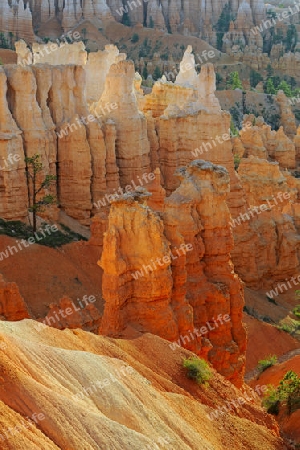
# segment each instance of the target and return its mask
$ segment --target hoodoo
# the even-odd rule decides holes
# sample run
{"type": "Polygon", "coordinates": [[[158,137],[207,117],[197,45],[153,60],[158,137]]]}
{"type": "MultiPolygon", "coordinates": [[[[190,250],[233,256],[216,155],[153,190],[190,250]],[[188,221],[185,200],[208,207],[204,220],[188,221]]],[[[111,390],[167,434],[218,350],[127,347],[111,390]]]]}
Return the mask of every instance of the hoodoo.
{"type": "Polygon", "coordinates": [[[177,2],[101,0],[68,1],[40,0],[2,0],[0,10],[0,448],[4,450],[149,450],[242,450],[296,450],[300,445],[300,200],[299,24],[300,18],[296,5],[264,4],[262,0],[219,2],[213,0],[177,2]]]}

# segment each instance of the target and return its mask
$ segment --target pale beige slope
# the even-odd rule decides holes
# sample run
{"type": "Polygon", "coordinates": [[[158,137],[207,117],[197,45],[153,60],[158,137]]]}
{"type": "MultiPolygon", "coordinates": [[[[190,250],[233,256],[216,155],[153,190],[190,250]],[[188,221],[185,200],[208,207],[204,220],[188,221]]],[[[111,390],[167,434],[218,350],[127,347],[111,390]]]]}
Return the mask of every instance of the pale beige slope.
{"type": "Polygon", "coordinates": [[[7,430],[9,438],[4,435],[0,440],[0,446],[1,450],[22,450],[26,449],[35,450],[57,450],[59,448],[35,426],[33,422],[29,422],[26,426],[26,433],[22,433],[22,438],[19,431],[19,430],[24,428],[24,418],[19,414],[14,411],[2,402],[0,400],[0,431],[7,430]]]}
{"type": "MultiPolygon", "coordinates": [[[[29,417],[35,412],[45,414],[45,419],[38,422],[41,449],[60,448],[64,450],[144,450],[148,448],[176,450],[219,450],[231,447],[235,449],[285,449],[284,445],[277,435],[275,422],[257,406],[255,401],[241,407],[238,412],[224,415],[212,422],[207,415],[218,406],[224,405],[225,400],[236,399],[240,394],[238,390],[216,373],[207,388],[199,387],[185,376],[181,366],[182,357],[189,355],[188,351],[181,349],[172,351],[168,342],[149,334],[134,340],[117,340],[95,335],[79,330],[67,330],[61,331],[38,325],[29,319],[19,322],[0,322],[0,399],[11,409],[4,411],[6,422],[0,421],[0,434],[5,430],[12,410],[29,417]],[[56,444],[51,447],[45,444],[47,437],[56,444]],[[101,387],[95,383],[106,380],[108,385],[101,387]],[[91,388],[84,395],[83,388],[91,388]]],[[[14,436],[27,450],[35,450],[34,444],[26,444],[26,439],[33,439],[26,429],[14,436]]],[[[0,443],[3,450],[21,447],[5,446],[11,444],[9,439],[0,443]]]]}

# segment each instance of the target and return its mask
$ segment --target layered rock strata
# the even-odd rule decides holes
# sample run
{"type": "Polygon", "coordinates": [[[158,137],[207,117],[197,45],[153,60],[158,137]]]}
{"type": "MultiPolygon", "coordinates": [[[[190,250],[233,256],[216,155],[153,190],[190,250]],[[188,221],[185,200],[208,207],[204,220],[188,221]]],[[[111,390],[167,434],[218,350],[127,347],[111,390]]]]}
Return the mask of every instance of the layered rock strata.
{"type": "Polygon", "coordinates": [[[0,31],[5,33],[7,35],[7,39],[9,39],[8,34],[9,32],[18,38],[21,37],[28,42],[33,42],[35,38],[33,30],[32,21],[32,14],[29,7],[29,5],[27,2],[25,7],[23,0],[19,0],[19,2],[9,2],[5,0],[0,3],[0,31]]]}
{"type": "MultiPolygon", "coordinates": [[[[140,87],[140,79],[134,72],[133,63],[125,60],[115,47],[108,47],[91,62],[91,74],[98,63],[108,74],[95,86],[100,98],[95,102],[86,99],[85,90],[88,63],[83,66],[53,66],[35,65],[28,67],[6,66],[2,76],[3,90],[8,89],[8,104],[4,93],[1,102],[3,121],[0,143],[5,158],[10,145],[17,148],[21,158],[19,170],[2,170],[4,188],[2,218],[25,218],[27,197],[22,155],[40,152],[46,173],[57,174],[56,192],[60,206],[69,215],[87,225],[93,215],[103,211],[107,215],[111,199],[138,186],[146,186],[154,194],[149,204],[157,211],[163,212],[165,208],[164,197],[171,194],[179,187],[180,182],[174,174],[178,167],[185,166],[195,159],[200,158],[226,167],[230,175],[230,191],[227,195],[227,202],[234,220],[260,200],[250,195],[234,168],[233,153],[249,158],[249,168],[257,166],[251,156],[278,162],[280,168],[294,169],[298,152],[298,137],[291,138],[294,131],[292,116],[281,93],[282,128],[273,132],[262,120],[251,115],[244,118],[244,126],[238,138],[232,140],[230,136],[230,114],[222,110],[215,94],[215,75],[211,64],[203,66],[200,75],[195,76],[195,63],[189,47],[175,84],[163,78],[155,84],[151,94],[143,96],[140,87]],[[159,178],[149,181],[148,174],[155,171],[159,178]],[[25,115],[24,97],[31,107],[25,115]],[[189,71],[185,72],[187,62],[191,67],[189,71]],[[9,189],[12,185],[14,189],[12,196],[9,189]],[[289,138],[284,131],[289,132],[289,138]]],[[[233,229],[236,245],[233,251],[233,259],[242,278],[253,287],[261,286],[271,276],[268,269],[264,272],[261,261],[265,259],[265,244],[279,248],[280,237],[273,232],[266,241],[265,224],[256,215],[233,229]],[[256,242],[262,253],[258,252],[250,258],[251,241],[256,242]],[[238,260],[239,253],[244,256],[238,260]]],[[[287,211],[297,230],[299,222],[297,200],[294,196],[287,211]]],[[[295,178],[284,172],[284,177],[289,188],[299,190],[295,178]]],[[[296,271],[299,264],[293,257],[285,273],[296,271]]],[[[274,224],[287,223],[281,210],[276,220],[274,224]]],[[[280,262],[274,276],[279,277],[280,262]]],[[[267,171],[268,162],[263,166],[267,171]]]]}
{"type": "Polygon", "coordinates": [[[0,175],[2,182],[1,217],[8,219],[26,219],[28,198],[24,159],[37,153],[41,155],[43,170],[40,182],[46,174],[56,175],[57,181],[50,192],[57,197],[60,206],[68,215],[88,225],[92,209],[92,203],[96,203],[107,193],[107,189],[117,189],[119,185],[118,168],[116,164],[115,149],[116,133],[114,124],[109,120],[103,125],[96,116],[91,116],[87,107],[84,90],[85,82],[85,70],[79,66],[47,66],[37,65],[24,67],[11,65],[0,72],[0,79],[2,83],[0,143],[2,165],[0,175]]]}
{"type": "MultiPolygon", "coordinates": [[[[240,142],[244,147],[244,156],[248,157],[253,156],[265,159],[269,158],[278,162],[281,168],[288,169],[294,169],[296,165],[296,154],[295,143],[285,134],[283,126],[280,127],[278,131],[272,130],[270,126],[265,124],[262,117],[255,118],[255,115],[244,116],[244,122],[253,125],[245,128],[240,132],[240,142]]],[[[296,133],[296,129],[295,132],[292,136],[293,138],[296,133]]]]}
{"type": "Polygon", "coordinates": [[[113,448],[117,450],[126,450],[129,446],[132,450],[151,449],[194,450],[200,446],[207,449],[221,450],[232,445],[232,430],[235,429],[235,442],[242,442],[243,450],[257,450],[264,448],[279,450],[288,450],[280,436],[275,419],[260,407],[258,395],[245,385],[239,390],[214,371],[206,389],[195,388],[192,381],[186,379],[181,370],[182,360],[192,355],[186,350],[170,351],[168,342],[156,336],[148,334],[136,339],[119,341],[78,330],[57,330],[44,327],[37,332],[34,321],[25,320],[17,323],[0,322],[1,369],[0,390],[0,406],[1,446],[2,450],[17,448],[53,450],[84,448],[92,450],[113,448]],[[237,408],[233,407],[227,415],[218,414],[221,408],[237,404],[237,398],[240,402],[237,408]]]}
{"type": "Polygon", "coordinates": [[[0,172],[0,192],[1,196],[0,207],[0,216],[8,220],[24,220],[27,215],[27,207],[28,203],[27,192],[27,185],[25,173],[25,168],[23,144],[21,135],[22,133],[15,121],[9,108],[7,100],[7,77],[2,67],[0,67],[0,158],[1,169],[0,172]]]}
{"type": "Polygon", "coordinates": [[[113,335],[121,335],[133,329],[140,332],[150,332],[171,340],[182,339],[184,345],[202,356],[207,357],[218,370],[235,383],[239,385],[244,366],[245,332],[242,325],[243,291],[239,280],[233,269],[229,254],[233,246],[233,241],[229,223],[230,213],[226,203],[226,195],[229,190],[229,173],[222,167],[200,160],[192,162],[187,168],[179,171],[180,185],[166,201],[162,219],[147,206],[148,192],[141,191],[134,194],[126,194],[113,202],[110,211],[107,231],[104,236],[103,251],[100,264],[104,271],[103,278],[103,296],[106,301],[100,332],[104,334],[113,335]],[[229,321],[216,325],[215,319],[218,315],[230,317],[229,321]],[[209,323],[212,328],[202,335],[197,331],[209,323]]]}
{"type": "Polygon", "coordinates": [[[274,163],[254,157],[248,159],[242,159],[238,171],[248,204],[238,216],[233,217],[232,223],[235,240],[235,247],[232,253],[232,257],[237,271],[248,286],[259,288],[263,286],[269,286],[276,281],[283,280],[299,272],[299,262],[298,255],[300,239],[297,229],[298,214],[297,212],[299,184],[288,172],[282,173],[279,168],[278,163],[274,163]]]}
{"type": "Polygon", "coordinates": [[[262,48],[262,38],[258,32],[256,37],[249,29],[259,23],[265,18],[265,7],[262,0],[253,0],[249,3],[244,0],[240,0],[227,4],[218,2],[191,0],[182,4],[177,0],[159,2],[156,0],[127,2],[119,0],[87,0],[83,2],[76,0],[67,0],[63,2],[58,2],[54,0],[38,0],[31,2],[20,0],[14,3],[4,0],[1,5],[1,15],[0,30],[6,33],[12,32],[16,36],[24,37],[29,42],[36,38],[32,29],[38,30],[40,35],[52,29],[58,33],[67,33],[80,24],[85,23],[98,29],[111,22],[129,23],[133,26],[137,24],[173,33],[180,33],[186,35],[199,36],[209,41],[215,47],[217,43],[217,35],[215,26],[224,13],[236,18],[223,40],[225,48],[247,44],[251,46],[258,45],[262,48]]]}
{"type": "Polygon", "coordinates": [[[139,111],[136,96],[134,90],[135,71],[133,62],[129,61],[121,61],[111,66],[106,79],[104,91],[98,103],[95,107],[95,114],[103,114],[104,119],[110,119],[115,123],[116,129],[116,158],[119,169],[120,182],[121,186],[125,186],[136,180],[144,174],[150,172],[150,147],[147,132],[147,124],[146,117],[139,111]]]}

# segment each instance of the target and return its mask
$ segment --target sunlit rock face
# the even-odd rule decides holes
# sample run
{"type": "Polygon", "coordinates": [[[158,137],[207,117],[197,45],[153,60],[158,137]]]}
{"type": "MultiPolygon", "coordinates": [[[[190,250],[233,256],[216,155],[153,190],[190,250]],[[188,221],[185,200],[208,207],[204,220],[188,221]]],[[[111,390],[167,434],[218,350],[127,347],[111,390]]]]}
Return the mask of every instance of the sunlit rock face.
{"type": "Polygon", "coordinates": [[[144,174],[150,172],[150,148],[147,131],[147,120],[143,113],[139,110],[136,95],[134,89],[135,72],[133,62],[129,61],[121,61],[111,66],[106,79],[104,91],[98,103],[95,107],[95,112],[98,116],[103,114],[104,120],[109,119],[115,123],[116,129],[116,156],[119,172],[121,186],[125,186],[131,183],[132,180],[136,180],[144,174]],[[109,108],[110,103],[113,106],[109,108]]]}
{"type": "MultiPolygon", "coordinates": [[[[100,265],[103,269],[103,296],[106,302],[103,320],[99,328],[104,334],[117,335],[150,331],[171,341],[180,339],[194,329],[215,323],[217,314],[230,315],[230,321],[221,323],[205,334],[186,341],[184,345],[211,361],[218,370],[236,384],[240,383],[244,368],[245,333],[241,323],[243,294],[238,275],[250,286],[256,288],[294,274],[299,268],[298,251],[300,217],[298,203],[299,182],[285,170],[294,167],[299,145],[298,135],[293,136],[292,116],[281,96],[283,128],[274,133],[261,118],[244,117],[243,129],[234,140],[230,135],[230,113],[222,110],[215,94],[215,74],[211,64],[204,65],[198,76],[195,70],[195,61],[190,47],[185,53],[179,74],[175,83],[162,79],[155,83],[151,94],[144,95],[132,62],[112,46],[77,65],[57,65],[61,57],[47,65],[34,63],[36,52],[32,53],[33,64],[4,66],[0,71],[1,97],[0,149],[3,161],[12,149],[21,159],[0,173],[3,184],[2,218],[26,219],[28,194],[24,168],[24,156],[40,153],[45,173],[57,176],[57,183],[53,187],[60,209],[88,227],[93,216],[91,245],[99,246],[100,265]],[[285,201],[259,215],[235,223],[255,205],[269,201],[272,191],[291,195],[285,201]],[[93,80],[98,67],[103,67],[103,74],[94,83],[94,93],[87,88],[87,80],[93,80]],[[192,249],[173,258],[180,246],[190,244],[192,249]],[[234,154],[241,159],[238,171],[234,169],[234,154]]],[[[93,329],[101,323],[91,310],[78,321],[93,329]]],[[[80,58],[82,46],[68,47],[73,58],[80,58]]],[[[19,45],[19,57],[31,57],[22,41],[19,45]]],[[[60,323],[61,327],[75,324],[60,323]]]]}
{"type": "Polygon", "coordinates": [[[0,160],[1,169],[0,174],[1,191],[0,216],[8,220],[24,220],[27,215],[27,206],[28,202],[27,195],[27,185],[25,173],[25,168],[22,134],[13,117],[8,105],[7,98],[7,78],[3,68],[0,68],[0,160]]]}
{"type": "Polygon", "coordinates": [[[233,241],[229,222],[230,214],[226,201],[226,196],[229,191],[229,176],[227,170],[219,166],[201,160],[192,162],[187,168],[178,170],[180,185],[165,201],[162,219],[147,206],[148,193],[144,191],[134,194],[126,194],[113,203],[110,211],[107,231],[104,236],[103,251],[100,264],[104,271],[103,278],[103,295],[106,302],[101,329],[101,333],[115,336],[125,334],[134,328],[138,332],[150,332],[171,340],[176,340],[181,336],[189,335],[189,330],[199,329],[207,323],[213,324],[217,313],[232,318],[227,322],[215,324],[209,332],[201,337],[201,333],[194,339],[186,338],[185,346],[211,361],[217,370],[236,384],[240,383],[244,365],[244,354],[246,343],[245,331],[242,325],[243,292],[239,278],[234,273],[230,257],[233,241]]]}
{"type": "Polygon", "coordinates": [[[232,431],[234,427],[236,442],[243,442],[243,450],[258,450],[262,448],[284,449],[285,445],[279,434],[275,419],[264,411],[255,392],[244,384],[242,392],[214,371],[206,389],[192,388],[193,384],[179,368],[190,353],[183,349],[171,350],[166,340],[148,333],[136,339],[114,339],[103,336],[97,336],[78,329],[61,331],[44,326],[38,327],[32,319],[14,323],[0,321],[1,371],[0,398],[2,450],[22,447],[49,450],[86,447],[95,450],[113,447],[117,450],[139,450],[149,448],[173,448],[177,450],[193,450],[201,445],[208,449],[224,450],[224,442],[232,443],[232,431]],[[212,421],[213,414],[227,402],[233,402],[242,396],[247,400],[228,415],[225,422],[223,416],[212,421]],[[220,426],[221,433],[214,431],[220,426]]]}

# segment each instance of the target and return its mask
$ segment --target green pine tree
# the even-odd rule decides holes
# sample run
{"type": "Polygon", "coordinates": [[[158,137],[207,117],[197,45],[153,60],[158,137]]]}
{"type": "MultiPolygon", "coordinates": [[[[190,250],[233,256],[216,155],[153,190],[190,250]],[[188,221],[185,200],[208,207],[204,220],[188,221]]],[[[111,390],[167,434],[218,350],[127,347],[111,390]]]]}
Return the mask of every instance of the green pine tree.
{"type": "Polygon", "coordinates": [[[28,182],[29,190],[29,206],[28,211],[33,213],[33,232],[35,232],[37,227],[37,213],[44,210],[45,207],[52,205],[56,203],[56,199],[52,194],[48,194],[38,200],[38,195],[41,191],[45,189],[49,189],[51,185],[55,182],[57,176],[51,175],[46,175],[44,179],[40,184],[38,181],[38,176],[43,170],[43,166],[40,160],[41,155],[35,154],[31,157],[25,157],[26,169],[26,174],[28,182]]]}
{"type": "Polygon", "coordinates": [[[276,90],[274,86],[273,82],[271,78],[268,78],[266,84],[265,88],[265,92],[268,94],[276,94],[276,90]]]}
{"type": "Polygon", "coordinates": [[[160,79],[162,77],[162,73],[159,67],[157,66],[156,66],[153,73],[153,79],[156,80],[160,79]]]}
{"type": "Polygon", "coordinates": [[[292,92],[290,87],[287,83],[287,82],[283,80],[279,85],[277,89],[283,91],[287,97],[292,97],[292,92]]]}
{"type": "Polygon", "coordinates": [[[231,72],[229,76],[228,87],[233,90],[236,89],[243,89],[243,88],[239,75],[237,71],[233,72],[231,72]]]}

